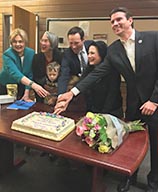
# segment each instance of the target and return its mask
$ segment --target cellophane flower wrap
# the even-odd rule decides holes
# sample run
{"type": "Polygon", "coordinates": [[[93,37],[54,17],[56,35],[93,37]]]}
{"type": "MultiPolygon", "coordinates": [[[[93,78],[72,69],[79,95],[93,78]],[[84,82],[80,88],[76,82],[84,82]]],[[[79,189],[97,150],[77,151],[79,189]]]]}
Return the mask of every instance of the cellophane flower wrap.
{"type": "Polygon", "coordinates": [[[91,147],[98,150],[101,153],[109,153],[113,151],[120,146],[123,141],[125,137],[126,134],[127,136],[129,132],[139,131],[140,130],[144,130],[143,124],[139,120],[126,123],[118,118],[112,115],[108,114],[95,114],[91,112],[88,112],[85,117],[82,118],[76,125],[76,134],[82,138],[82,141],[84,141],[91,147]]]}

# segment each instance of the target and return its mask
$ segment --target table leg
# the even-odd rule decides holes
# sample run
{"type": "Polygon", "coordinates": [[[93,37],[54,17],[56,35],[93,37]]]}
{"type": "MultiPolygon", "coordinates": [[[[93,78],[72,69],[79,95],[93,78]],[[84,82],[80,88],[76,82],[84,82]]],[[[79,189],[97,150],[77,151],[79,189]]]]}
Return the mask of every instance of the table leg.
{"type": "Polygon", "coordinates": [[[103,179],[103,171],[104,169],[97,167],[94,166],[93,168],[92,183],[92,188],[91,192],[104,192],[106,191],[106,187],[103,179]]]}
{"type": "Polygon", "coordinates": [[[0,175],[2,175],[9,171],[9,170],[13,168],[14,164],[14,154],[13,143],[3,139],[0,139],[0,175]]]}
{"type": "Polygon", "coordinates": [[[8,172],[9,172],[14,169],[21,167],[26,161],[22,159],[16,159],[14,162],[14,144],[12,142],[2,139],[0,139],[0,175],[3,175],[7,173],[8,172]]]}

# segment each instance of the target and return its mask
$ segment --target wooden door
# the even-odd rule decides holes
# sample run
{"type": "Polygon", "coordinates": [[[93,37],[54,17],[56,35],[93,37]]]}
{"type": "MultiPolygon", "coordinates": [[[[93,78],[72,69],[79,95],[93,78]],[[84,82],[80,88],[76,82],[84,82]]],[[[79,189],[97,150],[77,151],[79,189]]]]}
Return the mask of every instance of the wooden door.
{"type": "Polygon", "coordinates": [[[18,28],[22,28],[23,29],[27,32],[28,38],[28,47],[32,48],[37,51],[37,39],[38,39],[37,35],[37,31],[36,18],[37,16],[33,13],[23,9],[17,6],[13,5],[12,8],[12,29],[18,28]]]}

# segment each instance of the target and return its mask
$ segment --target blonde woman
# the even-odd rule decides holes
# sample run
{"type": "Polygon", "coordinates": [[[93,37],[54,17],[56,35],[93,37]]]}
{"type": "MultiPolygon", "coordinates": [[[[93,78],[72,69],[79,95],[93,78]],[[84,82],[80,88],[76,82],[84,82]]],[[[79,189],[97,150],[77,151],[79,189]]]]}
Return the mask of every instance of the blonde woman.
{"type": "Polygon", "coordinates": [[[3,54],[3,62],[2,69],[0,72],[0,94],[5,94],[7,93],[6,86],[8,84],[16,84],[18,85],[18,89],[17,98],[20,99],[27,101],[30,101],[29,95],[29,91],[31,87],[40,97],[44,97],[50,94],[46,91],[46,90],[36,83],[32,81],[33,76],[32,75],[32,61],[34,54],[34,50],[26,46],[28,41],[28,38],[26,33],[23,29],[17,28],[11,32],[9,39],[11,47],[8,48],[3,54]]]}

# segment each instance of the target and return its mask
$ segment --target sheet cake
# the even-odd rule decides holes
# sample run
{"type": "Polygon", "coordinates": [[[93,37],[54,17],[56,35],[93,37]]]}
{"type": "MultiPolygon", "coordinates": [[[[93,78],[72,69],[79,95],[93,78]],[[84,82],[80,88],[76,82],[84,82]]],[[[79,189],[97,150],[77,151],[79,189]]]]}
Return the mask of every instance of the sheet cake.
{"type": "Polygon", "coordinates": [[[52,113],[42,112],[33,112],[21,118],[14,121],[13,122],[11,128],[11,129],[34,135],[38,136],[52,140],[60,141],[61,140],[71,132],[75,127],[75,123],[73,119],[61,116],[62,115],[56,115],[52,113]]]}

